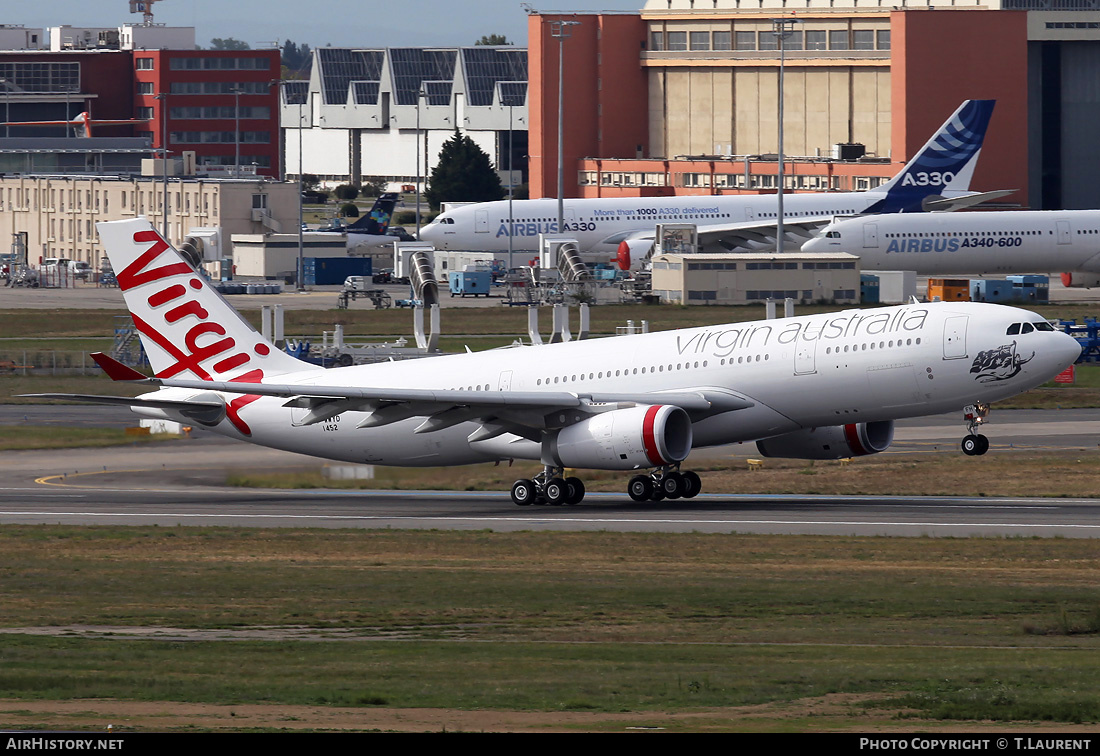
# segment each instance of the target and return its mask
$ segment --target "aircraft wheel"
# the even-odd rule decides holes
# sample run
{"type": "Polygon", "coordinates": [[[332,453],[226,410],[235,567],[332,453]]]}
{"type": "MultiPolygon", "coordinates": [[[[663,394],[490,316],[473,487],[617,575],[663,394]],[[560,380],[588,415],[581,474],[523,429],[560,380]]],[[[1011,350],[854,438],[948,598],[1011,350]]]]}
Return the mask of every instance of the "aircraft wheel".
{"type": "Polygon", "coordinates": [[[584,498],[586,491],[582,480],[576,477],[565,478],[565,482],[569,491],[566,503],[572,505],[579,504],[584,498]]]}
{"type": "Polygon", "coordinates": [[[679,498],[683,495],[684,487],[684,483],[683,476],[677,472],[670,472],[661,480],[660,487],[662,491],[668,499],[675,499],[679,498]]]}
{"type": "Polygon", "coordinates": [[[648,501],[652,496],[654,489],[653,484],[649,476],[639,475],[632,478],[628,485],[628,493],[632,500],[636,502],[641,502],[648,501]]]}
{"type": "Polygon", "coordinates": [[[654,486],[650,500],[656,502],[662,501],[666,498],[666,494],[662,487],[658,486],[654,486]]]}
{"type": "Polygon", "coordinates": [[[972,434],[965,436],[961,443],[961,448],[964,454],[968,456],[974,456],[978,453],[977,449],[979,448],[980,443],[978,440],[978,436],[972,434]]]}
{"type": "Polygon", "coordinates": [[[699,476],[691,470],[682,474],[684,486],[682,496],[687,499],[694,498],[701,490],[701,480],[699,476]]]}
{"type": "Polygon", "coordinates": [[[570,490],[566,481],[560,478],[553,478],[546,483],[544,490],[544,495],[548,504],[558,506],[567,503],[570,490]]]}
{"type": "Polygon", "coordinates": [[[989,442],[988,438],[981,434],[976,435],[977,443],[978,441],[974,454],[978,456],[983,455],[989,450],[989,442]]]}
{"type": "Polygon", "coordinates": [[[535,502],[536,494],[536,488],[534,482],[528,479],[519,479],[513,485],[511,491],[511,497],[514,503],[519,506],[528,506],[535,502]]]}

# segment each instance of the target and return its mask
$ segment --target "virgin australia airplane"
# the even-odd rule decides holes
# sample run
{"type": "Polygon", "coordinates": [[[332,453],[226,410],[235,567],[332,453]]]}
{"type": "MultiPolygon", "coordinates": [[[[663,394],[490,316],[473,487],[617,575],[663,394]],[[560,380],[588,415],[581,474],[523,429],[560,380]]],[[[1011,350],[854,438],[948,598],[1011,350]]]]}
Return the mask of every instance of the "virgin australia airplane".
{"type": "Polygon", "coordinates": [[[756,440],[761,454],[806,459],[830,459],[881,452],[891,444],[895,419],[962,410],[971,430],[962,444],[966,454],[984,454],[989,441],[973,432],[992,403],[1048,381],[1080,356],[1078,343],[1026,310],[990,304],[939,303],[842,312],[330,369],[308,365],[275,348],[246,323],[144,218],[96,224],[156,376],[148,378],[98,352],[93,357],[113,379],[147,383],[156,388],[136,398],[50,394],[35,395],[130,406],[137,414],[200,425],[225,436],[266,446],[348,462],[406,466],[451,465],[519,459],[541,461],[544,470],[533,479],[516,480],[510,495],[517,505],[579,503],[585,492],[580,478],[564,478],[566,467],[635,471],[627,492],[636,501],[695,496],[701,488],[698,474],[680,469],[694,448],[756,440]]]}
{"type": "MultiPolygon", "coordinates": [[[[631,198],[564,199],[564,233],[578,240],[581,252],[607,261],[613,254],[621,268],[629,271],[652,248],[658,223],[694,223],[697,227],[700,246],[707,252],[752,251],[776,248],[778,202],[776,194],[758,195],[694,196],[631,198]]],[[[784,241],[800,244],[836,215],[862,213],[910,213],[931,210],[955,210],[1012,193],[1008,191],[972,193],[969,188],[994,104],[992,100],[964,101],[909,163],[890,181],[871,191],[840,193],[815,192],[784,195],[784,241]]],[[[513,250],[538,252],[539,234],[557,234],[557,199],[535,199],[509,202],[503,201],[473,204],[444,212],[422,230],[419,237],[441,249],[507,252],[511,236],[513,250]]]]}
{"type": "Polygon", "coordinates": [[[837,220],[824,228],[820,236],[803,244],[803,252],[847,252],[861,257],[861,270],[909,270],[921,275],[943,276],[973,274],[1010,274],[1061,271],[1064,286],[1091,287],[1100,285],[1100,210],[1070,211],[1013,211],[861,217],[837,220]]]}

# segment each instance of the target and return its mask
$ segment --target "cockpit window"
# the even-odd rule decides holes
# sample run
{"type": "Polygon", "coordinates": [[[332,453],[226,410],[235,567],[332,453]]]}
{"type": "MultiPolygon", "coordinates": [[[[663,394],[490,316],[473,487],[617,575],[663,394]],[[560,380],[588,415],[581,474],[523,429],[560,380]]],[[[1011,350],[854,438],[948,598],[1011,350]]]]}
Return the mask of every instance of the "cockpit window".
{"type": "Polygon", "coordinates": [[[1034,329],[1031,323],[1023,323],[1021,333],[1024,334],[1031,333],[1034,329]]]}
{"type": "Polygon", "coordinates": [[[841,238],[841,234],[836,231],[830,231],[825,234],[825,238],[833,238],[837,239],[841,238]]]}
{"type": "Polygon", "coordinates": [[[1034,322],[1033,324],[1036,330],[1039,331],[1051,332],[1055,330],[1051,323],[1044,321],[1034,322]]]}
{"type": "Polygon", "coordinates": [[[1020,332],[1021,324],[1015,323],[1008,327],[1006,335],[1018,335],[1020,332]]]}

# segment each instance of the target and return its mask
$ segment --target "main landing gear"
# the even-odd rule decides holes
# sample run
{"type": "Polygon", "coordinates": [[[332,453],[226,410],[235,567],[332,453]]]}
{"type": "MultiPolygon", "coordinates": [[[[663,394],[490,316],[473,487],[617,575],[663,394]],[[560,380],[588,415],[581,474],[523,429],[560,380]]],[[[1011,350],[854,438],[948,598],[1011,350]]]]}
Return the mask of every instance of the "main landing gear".
{"type": "MultiPolygon", "coordinates": [[[[516,505],[525,506],[534,504],[565,505],[578,504],[584,498],[585,488],[582,481],[575,477],[564,477],[564,468],[547,466],[543,472],[530,479],[519,479],[512,485],[511,498],[516,505]]],[[[701,490],[701,480],[694,471],[680,472],[678,466],[664,466],[646,474],[634,476],[629,482],[627,491],[632,500],[638,502],[695,497],[701,490]]]]}
{"type": "Polygon", "coordinates": [[[511,497],[515,505],[524,506],[535,504],[564,505],[576,505],[584,498],[585,488],[582,481],[575,477],[564,478],[564,468],[551,466],[546,466],[543,472],[536,475],[534,479],[521,479],[512,484],[511,497]]]}
{"type": "Polygon", "coordinates": [[[968,456],[982,456],[989,450],[989,442],[985,435],[975,433],[976,429],[984,423],[989,411],[989,404],[977,403],[964,408],[964,418],[967,423],[968,435],[962,439],[961,446],[962,452],[968,456]]]}
{"type": "Polygon", "coordinates": [[[647,475],[638,475],[632,478],[628,485],[628,494],[635,502],[660,501],[665,499],[692,498],[701,491],[701,481],[698,475],[692,471],[681,473],[678,465],[658,468],[647,475]]]}

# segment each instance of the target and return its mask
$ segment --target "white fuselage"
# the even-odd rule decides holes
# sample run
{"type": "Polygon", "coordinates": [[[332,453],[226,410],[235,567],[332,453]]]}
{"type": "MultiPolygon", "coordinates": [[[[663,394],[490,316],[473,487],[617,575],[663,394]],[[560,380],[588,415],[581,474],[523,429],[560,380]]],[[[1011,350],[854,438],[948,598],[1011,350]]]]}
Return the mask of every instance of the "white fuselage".
{"type": "MultiPolygon", "coordinates": [[[[958,410],[971,403],[1005,398],[1049,380],[1080,355],[1078,344],[1066,334],[1049,331],[1007,336],[1011,325],[1042,320],[1026,310],[980,303],[930,303],[823,314],[484,352],[281,375],[278,382],[303,385],[444,390],[589,393],[608,392],[654,393],[653,404],[659,403],[659,392],[721,389],[751,401],[753,406],[698,419],[693,424],[694,447],[761,439],[805,428],[887,420],[958,410]]],[[[410,466],[451,465],[512,458],[539,459],[539,443],[507,434],[484,441],[467,441],[480,422],[462,422],[440,431],[413,433],[422,416],[372,428],[356,427],[368,414],[348,411],[316,425],[298,425],[307,410],[285,407],[286,399],[264,396],[241,408],[240,416],[252,433],[245,441],[342,461],[410,466]]],[[[205,392],[171,387],[148,396],[189,400],[205,392]]],[[[212,429],[240,440],[242,432],[225,419],[212,429]]]]}
{"type": "Polygon", "coordinates": [[[1016,274],[1074,271],[1100,272],[1100,210],[1073,211],[1008,211],[879,215],[840,220],[825,227],[820,235],[803,245],[803,252],[844,252],[860,256],[862,270],[909,270],[921,275],[1016,274]]]}
{"type": "MultiPolygon", "coordinates": [[[[578,241],[582,251],[603,251],[614,253],[620,240],[632,234],[654,232],[656,224],[669,223],[696,224],[699,228],[749,222],[774,221],[778,218],[778,196],[772,194],[686,197],[564,199],[564,227],[561,233],[578,241]]],[[[420,232],[420,239],[431,243],[438,249],[496,252],[508,252],[510,237],[512,251],[538,253],[539,234],[558,234],[558,204],[556,198],[489,202],[459,207],[441,214],[420,232]]],[[[830,217],[840,214],[861,213],[884,196],[876,192],[786,194],[784,200],[784,218],[830,217]]]]}

